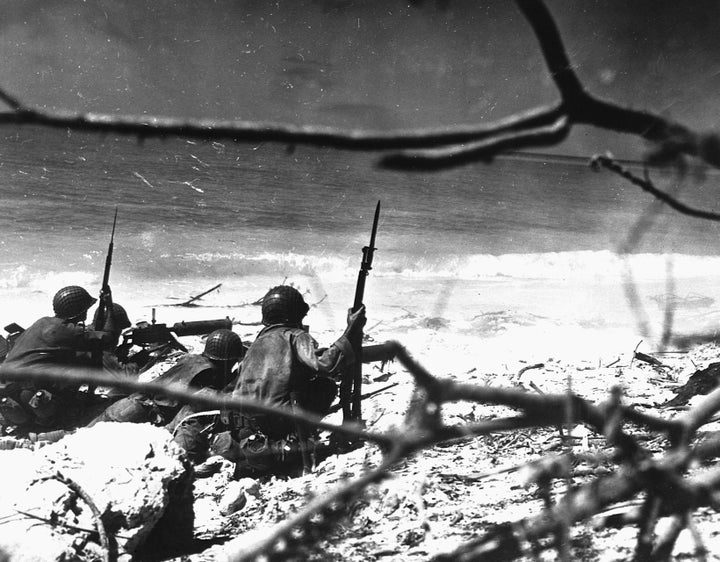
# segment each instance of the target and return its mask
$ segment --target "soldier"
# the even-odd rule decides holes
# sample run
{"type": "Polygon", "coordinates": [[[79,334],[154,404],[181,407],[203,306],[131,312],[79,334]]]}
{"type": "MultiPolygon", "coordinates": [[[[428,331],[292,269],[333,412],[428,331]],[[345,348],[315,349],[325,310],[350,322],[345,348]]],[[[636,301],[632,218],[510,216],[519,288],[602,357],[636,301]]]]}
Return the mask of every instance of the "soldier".
{"type": "MultiPolygon", "coordinates": [[[[53,299],[53,309],[56,316],[40,318],[17,338],[0,368],[0,378],[3,371],[36,367],[53,367],[53,372],[60,373],[69,367],[78,366],[93,366],[95,357],[99,357],[101,352],[112,345],[111,333],[113,329],[113,319],[109,318],[102,331],[88,330],[84,325],[88,309],[97,301],[81,286],[69,286],[58,290],[53,299]]],[[[58,423],[77,401],[79,396],[77,383],[53,380],[40,387],[32,381],[14,381],[0,382],[0,413],[5,419],[0,425],[20,425],[34,422],[46,427],[58,423]]]]}
{"type": "MultiPolygon", "coordinates": [[[[184,405],[180,400],[160,394],[150,394],[137,392],[112,404],[99,416],[90,422],[89,426],[105,421],[143,423],[148,422],[158,425],[164,425],[173,433],[175,441],[187,452],[192,461],[198,462],[203,461],[207,453],[207,437],[202,430],[201,419],[191,416],[198,411],[194,405],[184,405]]],[[[240,337],[230,329],[220,329],[208,334],[202,354],[187,354],[167,371],[155,379],[154,382],[177,385],[202,392],[223,390],[231,383],[234,375],[233,368],[246,352],[240,337]]]]}
{"type": "MultiPolygon", "coordinates": [[[[336,381],[340,375],[355,359],[349,339],[355,330],[361,330],[366,320],[364,307],[348,315],[346,331],[329,348],[321,349],[302,322],[309,309],[301,294],[292,286],[282,285],[270,289],[262,300],[262,329],[245,356],[233,394],[237,398],[250,398],[272,406],[288,409],[298,408],[323,416],[327,414],[338,390],[336,381]]],[[[270,472],[293,471],[301,467],[305,470],[311,470],[308,441],[312,433],[310,429],[281,417],[241,411],[234,421],[232,435],[235,444],[236,476],[254,476],[270,472]]],[[[230,451],[226,443],[221,446],[230,451]]]]}
{"type": "MultiPolygon", "coordinates": [[[[131,361],[123,362],[119,359],[117,352],[117,348],[121,334],[124,330],[132,325],[124,307],[117,303],[113,302],[112,305],[111,315],[113,320],[113,330],[110,335],[111,344],[109,348],[104,350],[102,354],[102,365],[104,373],[109,375],[116,379],[121,380],[125,378],[136,379],[139,372],[139,367],[137,363],[131,361]]],[[[108,398],[116,398],[127,396],[127,392],[120,389],[111,388],[107,393],[108,398]]],[[[100,310],[98,307],[93,320],[93,328],[97,329],[98,318],[100,310]]]]}

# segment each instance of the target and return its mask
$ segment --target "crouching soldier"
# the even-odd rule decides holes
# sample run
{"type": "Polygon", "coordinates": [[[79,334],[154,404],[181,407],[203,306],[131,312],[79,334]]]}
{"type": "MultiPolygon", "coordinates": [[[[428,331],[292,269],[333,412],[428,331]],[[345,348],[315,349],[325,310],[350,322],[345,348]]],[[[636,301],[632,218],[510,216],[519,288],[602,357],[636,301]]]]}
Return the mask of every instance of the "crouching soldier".
{"type": "MultiPolygon", "coordinates": [[[[342,371],[355,360],[349,338],[354,330],[361,330],[365,322],[365,307],[348,316],[347,327],[343,335],[328,348],[322,350],[302,322],[309,309],[301,294],[291,286],[281,285],[271,289],[262,299],[262,329],[245,356],[233,394],[233,398],[247,398],[284,409],[301,409],[322,416],[327,414],[338,391],[336,380],[342,371]]],[[[313,461],[310,455],[313,430],[309,427],[278,416],[241,411],[231,419],[233,427],[230,436],[220,434],[212,447],[217,451],[224,449],[223,455],[236,461],[236,477],[283,473],[287,474],[310,470],[313,461]]]]}
{"type": "Polygon", "coordinates": [[[99,359],[103,350],[112,347],[113,318],[109,318],[101,330],[87,330],[84,324],[88,309],[97,301],[83,287],[69,286],[58,290],[53,299],[53,308],[55,315],[41,318],[20,334],[0,368],[0,425],[28,426],[32,431],[35,424],[44,428],[66,426],[74,417],[82,416],[83,412],[75,411],[82,407],[78,383],[54,379],[41,385],[31,380],[2,380],[2,373],[12,370],[36,368],[60,375],[64,372],[78,366],[90,366],[99,367],[99,359]]]}
{"type": "MultiPolygon", "coordinates": [[[[131,361],[122,362],[117,353],[117,349],[121,335],[124,330],[132,325],[124,307],[117,303],[113,302],[110,314],[113,320],[113,330],[108,334],[112,344],[102,352],[102,367],[104,373],[117,380],[129,379],[136,380],[139,372],[139,366],[135,363],[131,361]]],[[[110,388],[107,392],[107,397],[111,399],[116,399],[128,395],[128,392],[114,388],[110,388]]],[[[93,328],[97,330],[98,318],[100,310],[98,307],[93,320],[93,328]]]]}
{"type": "MultiPolygon", "coordinates": [[[[138,392],[125,397],[111,405],[100,415],[90,422],[90,426],[100,422],[117,422],[150,423],[160,426],[165,426],[174,434],[174,439],[187,453],[192,462],[202,462],[207,455],[208,447],[207,437],[202,423],[205,419],[192,417],[199,409],[192,405],[184,405],[180,400],[159,393],[153,394],[138,392]]],[[[245,349],[239,335],[228,329],[221,329],[213,332],[207,336],[203,352],[199,354],[188,354],[183,357],[173,366],[152,382],[184,387],[197,393],[221,391],[231,384],[234,376],[233,368],[244,355],[245,349]]]]}

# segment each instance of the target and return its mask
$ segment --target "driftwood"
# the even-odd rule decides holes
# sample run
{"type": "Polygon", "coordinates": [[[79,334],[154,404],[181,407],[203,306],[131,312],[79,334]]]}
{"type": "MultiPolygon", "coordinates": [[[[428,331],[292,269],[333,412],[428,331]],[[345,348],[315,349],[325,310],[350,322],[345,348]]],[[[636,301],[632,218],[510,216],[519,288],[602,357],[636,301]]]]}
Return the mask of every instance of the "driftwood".
{"type": "Polygon", "coordinates": [[[668,367],[653,356],[640,352],[635,351],[634,354],[634,359],[644,362],[656,367],[668,367]]]}
{"type": "Polygon", "coordinates": [[[182,302],[174,306],[192,306],[192,303],[206,295],[218,289],[222,286],[222,283],[218,283],[218,284],[207,290],[197,295],[192,297],[186,301],[182,302]]]}

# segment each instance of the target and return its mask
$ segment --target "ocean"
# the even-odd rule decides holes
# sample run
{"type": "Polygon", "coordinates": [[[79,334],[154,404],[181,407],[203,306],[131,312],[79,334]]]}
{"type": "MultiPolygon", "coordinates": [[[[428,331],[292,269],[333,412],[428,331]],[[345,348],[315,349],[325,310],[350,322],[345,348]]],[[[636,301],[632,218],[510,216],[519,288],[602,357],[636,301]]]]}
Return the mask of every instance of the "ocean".
{"type": "MultiPolygon", "coordinates": [[[[374,265],[367,282],[368,333],[381,337],[411,337],[413,330],[475,339],[479,344],[520,329],[624,329],[632,348],[640,338],[656,341],[665,323],[667,294],[675,300],[674,321],[678,332],[712,331],[720,316],[720,225],[680,215],[666,208],[652,215],[653,198],[607,171],[592,171],[587,159],[533,154],[506,155],[494,161],[440,173],[395,173],[376,169],[377,154],[265,143],[254,145],[174,139],[146,140],[27,127],[3,130],[0,145],[0,322],[26,325],[51,311],[52,295],[64,285],[79,284],[98,295],[116,207],[118,214],[110,281],[115,301],[125,305],[133,321],[149,320],[153,312],[160,323],[230,316],[245,339],[253,336],[261,315],[256,302],[270,286],[286,282],[298,286],[312,305],[309,322],[328,331],[343,330],[346,309],[352,302],[363,246],[368,244],[375,203],[382,202],[374,265]],[[178,305],[218,284],[220,288],[187,306],[178,305]]],[[[663,189],[683,188],[678,194],[687,204],[719,211],[713,190],[718,176],[707,172],[701,182],[692,174],[680,182],[675,173],[653,170],[652,177],[663,189]]]]}

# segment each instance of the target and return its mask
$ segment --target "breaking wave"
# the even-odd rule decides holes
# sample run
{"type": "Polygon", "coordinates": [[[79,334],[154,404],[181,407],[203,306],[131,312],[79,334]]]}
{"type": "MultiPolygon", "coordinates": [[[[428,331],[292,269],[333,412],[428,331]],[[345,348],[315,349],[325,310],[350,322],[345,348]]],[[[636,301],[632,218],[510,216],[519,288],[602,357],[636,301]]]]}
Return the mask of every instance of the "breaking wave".
{"type": "MultiPolygon", "coordinates": [[[[388,252],[376,253],[371,274],[376,277],[417,279],[428,278],[468,280],[501,279],[602,281],[616,279],[626,271],[639,280],[664,280],[670,275],[674,278],[720,277],[720,256],[638,254],[623,256],[607,251],[578,251],[570,252],[492,255],[488,254],[421,256],[388,252]]],[[[256,276],[299,276],[318,277],[331,281],[353,278],[360,267],[360,256],[350,258],[323,254],[278,253],[268,252],[249,254],[239,253],[196,253],[164,254],[152,260],[145,260],[132,264],[114,264],[112,278],[116,281],[164,279],[203,278],[218,280],[256,276]]],[[[0,268],[0,290],[25,289],[32,291],[50,291],[66,284],[95,285],[100,281],[103,263],[85,264],[77,270],[71,271],[57,264],[53,267],[48,263],[42,272],[26,265],[10,264],[0,268]]]]}
{"type": "MultiPolygon", "coordinates": [[[[636,279],[659,280],[667,278],[671,270],[673,278],[720,277],[720,257],[679,254],[643,254],[619,255],[608,250],[494,255],[488,254],[453,255],[410,255],[397,252],[376,252],[371,274],[378,277],[481,279],[496,278],[574,280],[593,280],[616,279],[622,272],[630,272],[636,279]]],[[[360,265],[360,256],[346,257],[326,253],[310,254],[264,252],[256,254],[234,253],[216,253],[184,254],[180,256],[165,256],[164,272],[196,275],[205,272],[212,277],[224,277],[257,275],[316,276],[331,280],[343,279],[355,275],[360,265]]]]}

